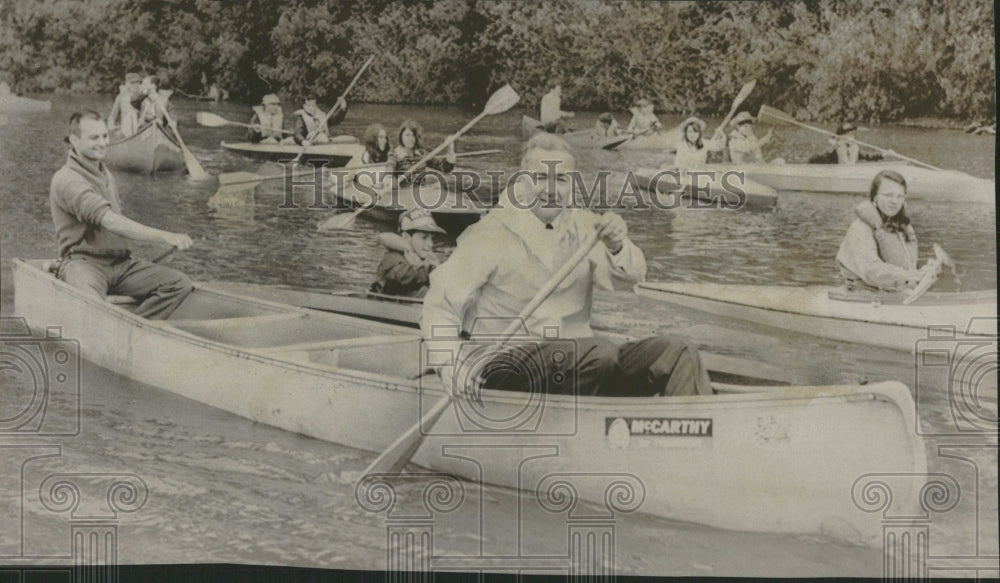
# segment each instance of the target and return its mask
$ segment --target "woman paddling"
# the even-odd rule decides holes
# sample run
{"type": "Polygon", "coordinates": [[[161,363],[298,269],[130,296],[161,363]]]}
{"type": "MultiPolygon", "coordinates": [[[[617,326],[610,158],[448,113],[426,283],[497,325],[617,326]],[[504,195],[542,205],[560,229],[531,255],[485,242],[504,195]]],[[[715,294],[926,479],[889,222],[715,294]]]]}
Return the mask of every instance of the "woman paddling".
{"type": "Polygon", "coordinates": [[[721,127],[716,129],[711,139],[703,140],[703,134],[706,128],[706,122],[696,117],[690,117],[680,124],[682,138],[677,144],[677,149],[672,166],[678,168],[696,168],[706,165],[709,151],[721,151],[726,145],[724,132],[721,127]]]}
{"type": "MultiPolygon", "coordinates": [[[[401,125],[397,136],[398,140],[398,145],[391,153],[387,161],[387,165],[390,172],[403,173],[410,169],[413,165],[424,157],[426,153],[421,143],[422,128],[415,120],[406,120],[401,125]]],[[[454,169],[456,160],[454,149],[454,141],[448,147],[446,155],[433,158],[425,163],[425,167],[444,173],[449,173],[454,169]]]]}
{"type": "Polygon", "coordinates": [[[874,177],[870,191],[870,200],[859,204],[854,210],[858,218],[851,224],[836,257],[840,269],[848,289],[899,291],[917,286],[927,267],[917,270],[917,241],[915,232],[904,206],[907,189],[906,180],[898,173],[891,170],[883,170],[874,177]]]}

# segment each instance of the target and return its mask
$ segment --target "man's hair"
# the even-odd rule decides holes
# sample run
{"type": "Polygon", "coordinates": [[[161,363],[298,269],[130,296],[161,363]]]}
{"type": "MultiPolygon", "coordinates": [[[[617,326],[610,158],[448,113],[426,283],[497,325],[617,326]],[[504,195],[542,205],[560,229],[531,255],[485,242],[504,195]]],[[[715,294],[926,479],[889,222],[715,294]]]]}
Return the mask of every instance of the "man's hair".
{"type": "Polygon", "coordinates": [[[557,151],[568,153],[575,159],[575,155],[569,144],[564,140],[553,134],[541,132],[532,137],[525,143],[523,156],[521,162],[522,167],[526,162],[528,157],[535,150],[557,151]]]}
{"type": "Polygon", "coordinates": [[[78,137],[81,137],[80,122],[85,119],[102,122],[105,121],[102,115],[93,110],[87,109],[88,110],[77,111],[72,113],[69,119],[69,133],[78,137]]]}

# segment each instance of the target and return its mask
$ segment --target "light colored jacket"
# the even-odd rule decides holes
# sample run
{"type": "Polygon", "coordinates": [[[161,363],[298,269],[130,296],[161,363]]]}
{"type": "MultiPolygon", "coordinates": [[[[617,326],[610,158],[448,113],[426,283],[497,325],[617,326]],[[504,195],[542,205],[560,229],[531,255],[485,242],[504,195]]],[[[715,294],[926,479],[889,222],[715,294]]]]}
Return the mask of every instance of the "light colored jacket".
{"type": "Polygon", "coordinates": [[[561,96],[551,91],[542,97],[540,104],[540,117],[541,123],[546,124],[553,123],[564,117],[570,112],[561,111],[561,96]]]}
{"type": "Polygon", "coordinates": [[[912,225],[908,225],[905,233],[891,232],[883,227],[883,222],[875,205],[869,201],[863,201],[855,209],[858,218],[851,224],[836,256],[837,261],[848,288],[876,289],[888,291],[896,291],[911,287],[917,283],[921,275],[917,270],[918,244],[912,225]]]}

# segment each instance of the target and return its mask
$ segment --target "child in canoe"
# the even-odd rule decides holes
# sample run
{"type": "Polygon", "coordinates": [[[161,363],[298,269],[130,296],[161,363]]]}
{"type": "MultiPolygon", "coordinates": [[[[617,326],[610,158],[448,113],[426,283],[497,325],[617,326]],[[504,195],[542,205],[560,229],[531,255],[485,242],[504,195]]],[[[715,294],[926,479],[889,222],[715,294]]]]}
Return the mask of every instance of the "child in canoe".
{"type": "Polygon", "coordinates": [[[426,209],[416,208],[405,211],[400,217],[399,224],[400,235],[385,233],[378,238],[387,249],[378,267],[376,281],[371,287],[372,292],[390,295],[414,297],[423,297],[429,287],[429,275],[440,262],[433,250],[434,233],[446,233],[435,222],[431,213],[426,209]]]}
{"type": "MultiPolygon", "coordinates": [[[[425,156],[426,152],[421,143],[422,127],[415,120],[406,120],[400,126],[397,137],[398,144],[388,157],[387,166],[389,171],[401,174],[406,172],[425,156]]],[[[455,167],[456,159],[453,142],[448,146],[446,155],[433,158],[425,163],[423,168],[429,168],[444,173],[450,173],[455,167]]],[[[411,176],[410,181],[416,180],[417,176],[411,176]]]]}
{"type": "Polygon", "coordinates": [[[682,139],[677,143],[677,150],[673,162],[670,166],[683,169],[690,168],[696,168],[704,166],[707,162],[709,152],[715,152],[723,150],[726,144],[725,136],[721,127],[716,129],[711,139],[706,140],[702,137],[707,126],[704,121],[696,117],[690,117],[681,124],[682,139]]]}
{"type": "Polygon", "coordinates": [[[883,170],[874,177],[870,191],[870,200],[859,204],[855,209],[857,219],[851,224],[837,254],[836,258],[848,290],[899,291],[915,287],[927,269],[927,265],[917,270],[917,239],[904,205],[907,191],[906,180],[898,173],[891,170],[883,170]]]}

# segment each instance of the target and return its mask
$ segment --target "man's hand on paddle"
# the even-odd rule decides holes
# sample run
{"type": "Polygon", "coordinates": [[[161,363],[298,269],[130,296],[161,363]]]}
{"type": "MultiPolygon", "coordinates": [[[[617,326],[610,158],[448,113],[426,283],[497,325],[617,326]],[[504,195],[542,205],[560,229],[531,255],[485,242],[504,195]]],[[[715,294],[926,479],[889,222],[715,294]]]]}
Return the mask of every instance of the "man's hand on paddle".
{"type": "Polygon", "coordinates": [[[189,248],[193,245],[193,242],[187,234],[175,233],[167,233],[164,237],[164,242],[169,245],[175,247],[179,250],[185,250],[189,248]]]}
{"type": "Polygon", "coordinates": [[[621,251],[628,234],[628,229],[627,225],[620,215],[608,212],[600,216],[597,226],[601,240],[612,254],[616,254],[621,251]]]}

